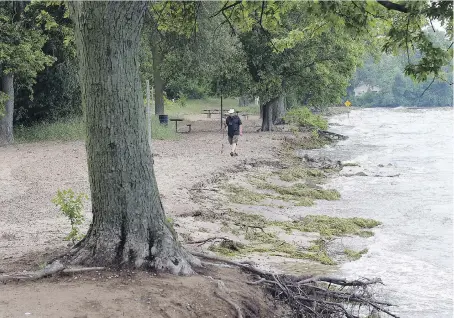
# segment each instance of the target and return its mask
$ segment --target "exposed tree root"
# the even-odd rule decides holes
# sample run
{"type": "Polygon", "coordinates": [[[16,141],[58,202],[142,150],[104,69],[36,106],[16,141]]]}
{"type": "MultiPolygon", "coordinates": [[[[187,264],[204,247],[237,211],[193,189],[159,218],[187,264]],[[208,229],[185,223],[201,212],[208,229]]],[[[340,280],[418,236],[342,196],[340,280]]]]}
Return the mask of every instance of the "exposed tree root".
{"type": "MultiPolygon", "coordinates": [[[[237,314],[236,315],[237,318],[243,318],[242,311],[241,313],[241,308],[235,303],[229,299],[217,290],[215,290],[214,294],[219,298],[223,300],[229,304],[235,309],[237,314]]],[[[222,291],[223,293],[227,293],[227,292],[224,285],[222,281],[218,281],[217,284],[218,289],[222,291]]]]}
{"type": "Polygon", "coordinates": [[[41,270],[32,272],[24,272],[10,275],[6,275],[0,276],[0,282],[5,282],[17,280],[37,280],[46,277],[58,274],[72,274],[93,271],[100,271],[106,269],[103,267],[88,267],[68,268],[59,261],[55,261],[47,266],[41,270]]]}
{"type": "Polygon", "coordinates": [[[231,265],[232,265],[245,269],[245,270],[258,275],[267,275],[267,273],[263,271],[248,264],[240,263],[214,256],[210,256],[202,253],[195,252],[191,252],[191,254],[197,257],[214,261],[225,263],[231,265]]]}
{"type": "Polygon", "coordinates": [[[239,267],[249,272],[258,276],[257,281],[247,282],[251,285],[262,285],[278,300],[285,302],[291,307],[294,317],[308,317],[312,318],[327,317],[334,317],[357,318],[361,316],[366,316],[375,311],[384,313],[391,317],[399,317],[385,308],[392,306],[392,304],[375,299],[372,288],[374,285],[383,283],[380,279],[370,279],[348,280],[330,277],[320,276],[305,277],[282,274],[278,275],[263,271],[249,265],[239,263],[214,256],[210,256],[200,253],[192,253],[198,257],[239,267]]]}
{"type": "Polygon", "coordinates": [[[188,243],[185,244],[198,244],[196,245],[200,246],[206,243],[216,241],[229,241],[231,240],[225,237],[211,237],[203,240],[193,241],[186,242],[188,243]]]}
{"type": "MultiPolygon", "coordinates": [[[[386,309],[393,304],[377,300],[374,296],[372,287],[383,282],[379,279],[368,279],[350,280],[321,276],[298,276],[282,274],[279,275],[263,271],[249,264],[236,262],[218,257],[195,252],[189,254],[182,248],[185,257],[191,265],[202,264],[196,257],[205,259],[238,267],[257,276],[258,279],[247,284],[264,286],[276,299],[284,302],[289,305],[293,312],[294,317],[307,317],[311,318],[328,317],[336,318],[340,317],[355,318],[369,314],[374,311],[384,313],[391,317],[399,317],[386,309]]],[[[67,267],[58,260],[39,271],[0,276],[0,282],[19,280],[35,280],[57,274],[69,274],[104,270],[104,267],[67,267]]],[[[221,293],[216,290],[215,295],[225,301],[235,308],[238,317],[242,318],[241,308],[221,293]]],[[[221,291],[226,292],[222,282],[218,282],[218,287],[221,291]]]]}

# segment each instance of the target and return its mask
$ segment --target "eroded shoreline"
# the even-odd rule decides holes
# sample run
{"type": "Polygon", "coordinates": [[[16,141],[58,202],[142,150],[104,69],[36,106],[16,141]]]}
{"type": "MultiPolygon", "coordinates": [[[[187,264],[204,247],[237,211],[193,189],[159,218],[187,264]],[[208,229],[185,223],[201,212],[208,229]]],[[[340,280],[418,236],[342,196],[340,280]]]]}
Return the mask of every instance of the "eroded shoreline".
{"type": "Polygon", "coordinates": [[[324,273],[336,271],[337,265],[356,260],[368,252],[367,247],[358,250],[357,246],[367,246],[367,238],[374,235],[373,228],[380,225],[379,221],[361,218],[345,218],[320,215],[316,216],[305,213],[304,206],[311,206],[319,200],[337,200],[341,195],[334,189],[326,189],[326,182],[332,177],[337,176],[344,166],[355,166],[355,163],[342,163],[328,158],[298,157],[295,150],[288,141],[295,142],[285,134],[282,138],[282,144],[274,159],[258,160],[246,160],[204,182],[197,183],[191,189],[191,199],[199,205],[200,209],[191,214],[177,217],[172,221],[183,242],[191,249],[243,261],[252,261],[263,269],[294,274],[311,273],[324,273]],[[345,244],[341,239],[347,236],[353,239],[353,244],[345,244]],[[295,212],[295,206],[300,208],[295,212]]]}

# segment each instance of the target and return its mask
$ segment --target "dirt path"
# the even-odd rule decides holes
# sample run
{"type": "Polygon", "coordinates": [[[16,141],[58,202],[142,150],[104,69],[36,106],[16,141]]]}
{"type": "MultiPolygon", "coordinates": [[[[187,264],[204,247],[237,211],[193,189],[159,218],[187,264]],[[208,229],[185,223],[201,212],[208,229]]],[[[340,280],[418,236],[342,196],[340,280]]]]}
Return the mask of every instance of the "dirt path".
{"type": "MultiPolygon", "coordinates": [[[[291,258],[292,246],[304,249],[321,236],[317,233],[311,233],[294,230],[286,231],[282,227],[270,225],[267,221],[292,222],[303,214],[300,210],[286,209],[295,204],[291,199],[282,199],[259,188],[253,189],[253,181],[265,182],[267,177],[272,184],[286,186],[277,176],[284,163],[276,157],[286,133],[258,133],[259,121],[257,117],[244,121],[244,136],[239,140],[239,157],[230,157],[226,138],[219,129],[219,122],[195,116],[190,118],[192,123],[192,133],[181,133],[179,141],[153,141],[154,166],[160,193],[167,216],[173,219],[175,229],[184,243],[222,235],[242,245],[264,243],[272,253],[252,252],[241,256],[256,263],[261,269],[299,273],[324,273],[335,270],[333,266],[321,264],[301,257],[291,258]],[[250,203],[227,201],[229,195],[225,181],[265,197],[250,203]],[[249,226],[262,221],[267,233],[259,226],[248,232],[249,226]],[[276,243],[287,250],[280,254],[274,248],[276,243]],[[237,218],[249,224],[236,224],[237,218]],[[251,233],[255,239],[246,238],[251,233]],[[240,226],[243,233],[237,233],[240,226]],[[230,227],[233,218],[234,227],[230,227]]],[[[282,307],[268,298],[260,287],[247,284],[253,277],[231,268],[209,268],[195,277],[184,278],[162,275],[158,277],[145,272],[105,272],[46,279],[31,283],[8,283],[0,288],[0,318],[29,316],[42,317],[235,317],[235,309],[225,301],[213,295],[218,280],[222,280],[230,292],[226,295],[241,307],[245,317],[286,317],[282,307]]],[[[0,265],[0,273],[39,268],[68,245],[63,239],[71,229],[69,223],[51,202],[58,190],[71,188],[76,192],[89,193],[88,177],[84,141],[62,143],[42,143],[15,145],[0,149],[0,265]]],[[[86,231],[92,216],[89,201],[85,204],[86,222],[81,230],[86,231]]],[[[210,252],[205,245],[187,244],[188,248],[210,252]]],[[[299,158],[296,167],[302,166],[299,158]]],[[[187,128],[180,124],[181,130],[187,128]]],[[[300,179],[303,183],[310,180],[300,179]]]]}
{"type": "MultiPolygon", "coordinates": [[[[41,143],[14,145],[0,149],[0,234],[0,270],[10,270],[16,267],[23,268],[43,264],[54,250],[65,246],[63,239],[70,229],[68,222],[51,202],[57,190],[71,188],[75,191],[89,193],[86,158],[84,143],[80,141],[64,143],[41,143]]],[[[229,154],[229,146],[225,137],[224,144],[224,153],[221,154],[222,133],[218,130],[219,122],[212,120],[200,120],[192,123],[192,132],[188,134],[181,134],[181,139],[176,141],[154,141],[155,167],[158,184],[166,212],[170,217],[191,213],[200,207],[190,199],[190,189],[195,183],[208,179],[215,173],[229,169],[246,160],[261,158],[272,158],[274,151],[280,143],[272,134],[256,132],[258,123],[257,119],[245,120],[245,133],[238,144],[240,156],[231,158],[229,154]]],[[[91,218],[90,206],[88,202],[85,206],[87,216],[86,229],[91,218]]]]}
{"type": "MultiPolygon", "coordinates": [[[[98,273],[59,278],[48,278],[38,282],[20,283],[10,283],[0,287],[0,317],[108,317],[235,317],[235,311],[232,306],[214,295],[217,280],[222,280],[230,292],[227,296],[243,308],[243,314],[250,317],[283,317],[276,304],[268,299],[260,287],[247,285],[245,281],[253,279],[236,269],[220,269],[214,268],[194,277],[180,278],[165,275],[157,277],[146,273],[98,273]]],[[[85,148],[82,141],[62,143],[43,143],[15,145],[0,149],[0,252],[0,273],[23,270],[42,266],[54,255],[63,249],[67,244],[63,239],[70,229],[68,222],[51,202],[58,189],[71,188],[75,191],[89,193],[85,148]]],[[[257,120],[250,120],[245,123],[245,134],[239,145],[240,157],[230,157],[227,143],[224,139],[224,153],[220,154],[222,133],[217,130],[218,122],[205,120],[192,122],[192,133],[181,135],[181,139],[176,141],[154,141],[155,169],[164,206],[168,216],[176,218],[180,215],[190,214],[201,207],[191,199],[190,188],[217,173],[228,170],[245,161],[260,158],[272,158],[275,148],[279,146],[279,141],[270,134],[256,133],[257,120]]],[[[89,202],[86,206],[86,230],[91,217],[89,202]]]]}

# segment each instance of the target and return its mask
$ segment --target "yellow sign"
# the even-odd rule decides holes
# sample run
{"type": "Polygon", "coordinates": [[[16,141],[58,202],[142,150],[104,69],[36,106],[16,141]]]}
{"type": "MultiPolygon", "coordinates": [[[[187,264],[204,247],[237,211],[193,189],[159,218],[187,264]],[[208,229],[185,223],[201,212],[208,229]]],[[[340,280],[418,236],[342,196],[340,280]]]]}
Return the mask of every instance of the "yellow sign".
{"type": "Polygon", "coordinates": [[[346,107],[350,107],[351,106],[351,102],[347,100],[345,103],[344,103],[346,107]]]}

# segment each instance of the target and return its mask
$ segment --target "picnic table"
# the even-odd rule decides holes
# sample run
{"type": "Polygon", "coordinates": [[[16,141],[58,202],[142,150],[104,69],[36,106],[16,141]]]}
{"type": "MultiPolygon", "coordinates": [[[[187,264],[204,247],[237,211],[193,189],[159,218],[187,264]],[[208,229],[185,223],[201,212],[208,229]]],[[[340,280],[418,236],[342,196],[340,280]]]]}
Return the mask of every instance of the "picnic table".
{"type": "Polygon", "coordinates": [[[178,122],[183,121],[183,119],[177,118],[172,118],[168,120],[175,122],[175,129],[177,133],[177,126],[178,122]]]}
{"type": "Polygon", "coordinates": [[[207,118],[211,118],[211,114],[220,114],[220,110],[218,109],[206,109],[205,111],[204,109],[202,113],[205,114],[207,114],[207,118]]]}

